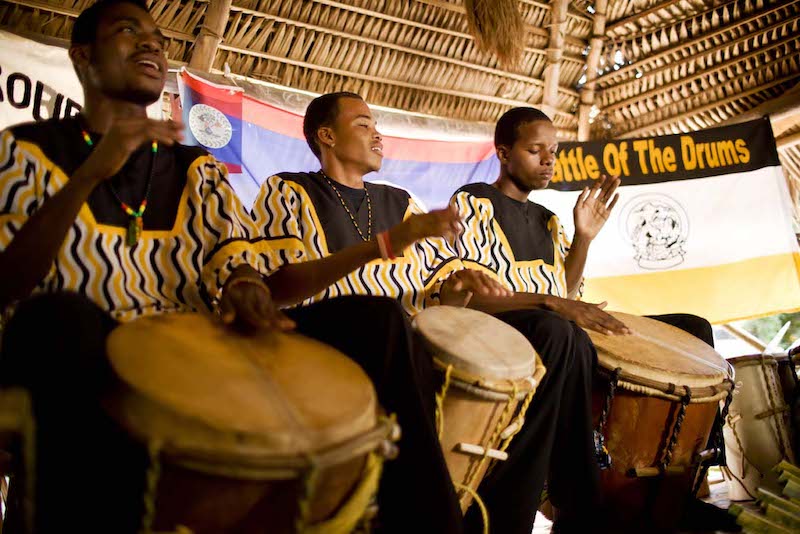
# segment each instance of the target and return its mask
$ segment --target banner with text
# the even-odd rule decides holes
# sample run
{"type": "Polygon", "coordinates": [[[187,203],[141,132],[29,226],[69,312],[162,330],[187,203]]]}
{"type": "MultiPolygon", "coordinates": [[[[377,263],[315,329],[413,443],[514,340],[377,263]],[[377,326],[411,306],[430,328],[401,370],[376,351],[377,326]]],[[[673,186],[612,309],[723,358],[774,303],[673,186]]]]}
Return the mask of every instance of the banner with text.
{"type": "MultiPolygon", "coordinates": [[[[609,301],[609,309],[638,314],[683,312],[699,314],[717,323],[800,308],[800,252],[791,226],[791,204],[768,119],[685,134],[643,139],[561,144],[551,187],[533,192],[530,199],[556,212],[572,236],[572,209],[579,192],[605,174],[621,176],[620,201],[591,249],[586,270],[586,301],[609,301]]],[[[251,203],[263,179],[276,172],[317,170],[320,165],[307,146],[302,131],[302,116],[259,101],[232,86],[218,86],[184,71],[178,78],[188,138],[208,148],[233,171],[231,180],[245,203],[251,203]]],[[[383,168],[366,179],[390,183],[407,190],[429,208],[444,206],[458,187],[476,181],[493,182],[499,171],[492,140],[459,142],[385,136],[383,168]]]]}

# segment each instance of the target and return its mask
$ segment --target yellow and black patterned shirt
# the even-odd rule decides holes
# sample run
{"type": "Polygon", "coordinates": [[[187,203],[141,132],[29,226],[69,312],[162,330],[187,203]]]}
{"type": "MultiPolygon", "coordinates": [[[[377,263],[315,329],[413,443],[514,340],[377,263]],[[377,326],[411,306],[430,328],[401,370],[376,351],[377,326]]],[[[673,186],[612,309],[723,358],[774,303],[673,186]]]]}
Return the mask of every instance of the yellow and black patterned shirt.
{"type": "MultiPolygon", "coordinates": [[[[287,264],[323,258],[349,246],[359,243],[362,239],[342,203],[346,203],[364,236],[368,238],[369,206],[363,190],[352,189],[337,183],[331,186],[320,173],[281,173],[267,179],[262,186],[254,206],[253,216],[261,232],[270,238],[277,253],[287,264]],[[338,188],[341,199],[332,188],[338,188]]],[[[427,306],[438,303],[440,286],[450,273],[464,268],[453,248],[443,238],[418,241],[394,260],[375,260],[358,269],[302,303],[305,305],[325,299],[348,295],[362,295],[385,296],[398,299],[409,314],[416,314],[427,306]]],[[[398,224],[411,215],[422,211],[406,191],[390,186],[366,183],[372,214],[372,236],[398,224]]]]}
{"type": "Polygon", "coordinates": [[[520,202],[510,198],[488,183],[474,183],[460,188],[452,198],[464,222],[465,231],[455,243],[465,267],[482,270],[493,276],[513,291],[556,295],[567,299],[565,262],[570,245],[563,228],[556,215],[534,202],[520,202]]]}
{"type": "MultiPolygon", "coordinates": [[[[113,186],[122,201],[137,207],[144,194],[152,157],[149,145],[135,152],[117,175],[95,188],[70,228],[50,270],[33,292],[75,291],[83,294],[117,319],[125,322],[138,316],[171,311],[195,311],[207,308],[233,270],[245,263],[265,273],[270,273],[274,263],[265,246],[255,239],[256,229],[229,184],[225,167],[199,148],[179,146],[158,148],[147,208],[143,216],[144,230],[135,246],[126,246],[127,215],[122,211],[109,186],[113,186]]],[[[71,174],[85,161],[91,150],[83,140],[79,121],[75,118],[18,125],[0,133],[0,250],[5,250],[28,218],[67,183],[71,174]]]]}

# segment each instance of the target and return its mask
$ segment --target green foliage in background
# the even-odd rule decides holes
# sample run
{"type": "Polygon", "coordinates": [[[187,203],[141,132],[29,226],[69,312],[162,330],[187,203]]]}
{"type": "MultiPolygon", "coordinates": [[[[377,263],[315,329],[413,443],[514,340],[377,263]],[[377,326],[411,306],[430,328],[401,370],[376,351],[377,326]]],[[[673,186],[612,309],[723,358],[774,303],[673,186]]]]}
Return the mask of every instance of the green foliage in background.
{"type": "Polygon", "coordinates": [[[757,337],[765,343],[769,342],[786,322],[791,322],[789,329],[783,338],[780,342],[780,347],[784,349],[793,344],[800,336],[800,311],[793,313],[785,313],[758,319],[750,320],[743,322],[741,326],[746,330],[757,337]]]}

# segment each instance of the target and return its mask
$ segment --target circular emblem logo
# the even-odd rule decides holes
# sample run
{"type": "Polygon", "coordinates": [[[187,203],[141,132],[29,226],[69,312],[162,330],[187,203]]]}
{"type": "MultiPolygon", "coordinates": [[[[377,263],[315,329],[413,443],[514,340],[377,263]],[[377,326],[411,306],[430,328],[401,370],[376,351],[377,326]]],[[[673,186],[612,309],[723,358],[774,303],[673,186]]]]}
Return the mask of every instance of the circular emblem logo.
{"type": "Polygon", "coordinates": [[[674,199],[664,194],[649,193],[634,197],[622,209],[619,220],[621,234],[633,247],[634,259],[641,268],[653,270],[666,269],[679,265],[684,259],[689,228],[689,220],[683,207],[674,199]]]}
{"type": "Polygon", "coordinates": [[[222,148],[228,144],[232,136],[232,127],[230,122],[224,114],[218,110],[205,104],[194,104],[189,111],[189,126],[192,133],[199,143],[209,148],[216,149],[222,148]]]}

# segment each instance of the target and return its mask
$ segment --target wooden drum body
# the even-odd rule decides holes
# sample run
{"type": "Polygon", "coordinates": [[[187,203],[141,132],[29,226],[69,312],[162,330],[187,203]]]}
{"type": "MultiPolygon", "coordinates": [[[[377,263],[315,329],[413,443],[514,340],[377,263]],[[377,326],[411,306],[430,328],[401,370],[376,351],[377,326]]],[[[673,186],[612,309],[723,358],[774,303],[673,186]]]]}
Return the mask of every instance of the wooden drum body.
{"type": "Polygon", "coordinates": [[[730,372],[725,360],[709,346],[682,330],[650,319],[616,312],[611,313],[633,330],[633,334],[625,336],[608,336],[593,332],[589,333],[598,353],[599,370],[593,393],[593,411],[598,431],[603,438],[612,464],[600,472],[606,511],[615,523],[628,529],[645,526],[668,530],[674,527],[695,487],[701,453],[705,450],[721,400],[727,399],[731,389],[730,372]]]}
{"type": "Polygon", "coordinates": [[[437,398],[437,422],[441,443],[450,474],[457,488],[463,512],[468,508],[481,481],[493,462],[507,458],[505,451],[515,434],[521,429],[527,409],[545,370],[537,354],[525,337],[512,327],[492,316],[474,310],[438,305],[415,316],[414,325],[426,341],[434,357],[434,364],[442,373],[442,386],[437,398]]]}
{"type": "MultiPolygon", "coordinates": [[[[794,463],[795,457],[792,449],[793,437],[791,429],[790,408],[786,401],[780,372],[785,369],[778,357],[754,355],[729,359],[736,371],[736,389],[724,429],[727,455],[729,495],[731,500],[747,500],[755,498],[759,487],[777,491],[779,487],[776,474],[771,469],[784,459],[794,463]]],[[[785,382],[791,377],[783,377],[785,382]]]]}
{"type": "Polygon", "coordinates": [[[273,332],[250,337],[238,336],[206,316],[195,314],[172,314],[160,317],[140,319],[117,328],[108,339],[108,354],[121,386],[106,402],[109,412],[138,440],[150,449],[143,527],[169,531],[182,524],[196,533],[255,532],[350,532],[376,492],[381,463],[374,451],[384,443],[393,428],[390,422],[378,419],[378,408],[372,384],[359,366],[330,347],[298,335],[273,332]],[[335,514],[339,525],[322,523],[335,514]]]}

